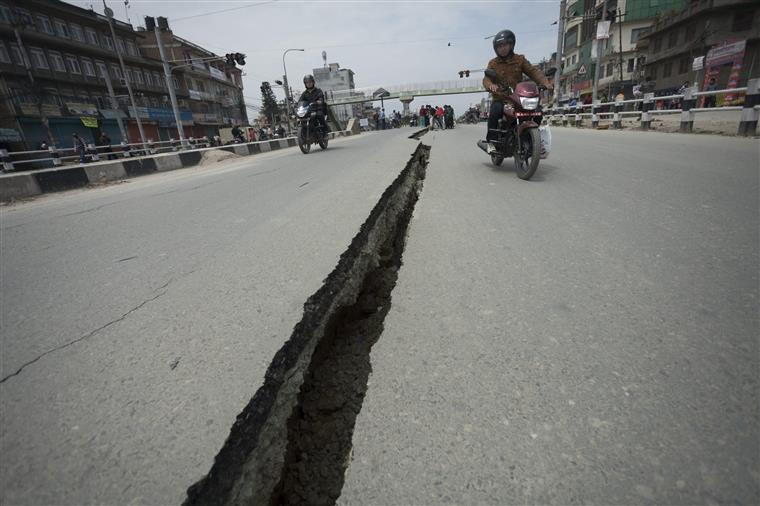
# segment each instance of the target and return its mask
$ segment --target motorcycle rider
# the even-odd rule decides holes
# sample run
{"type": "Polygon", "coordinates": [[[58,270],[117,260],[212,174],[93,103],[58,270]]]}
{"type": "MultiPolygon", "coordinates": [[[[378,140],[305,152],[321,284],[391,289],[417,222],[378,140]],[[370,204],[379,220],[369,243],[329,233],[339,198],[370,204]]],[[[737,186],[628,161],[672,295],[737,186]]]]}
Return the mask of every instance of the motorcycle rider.
{"type": "Polygon", "coordinates": [[[488,119],[488,130],[486,138],[488,154],[496,150],[492,143],[497,134],[491,130],[498,129],[498,121],[503,115],[504,105],[508,95],[500,90],[499,84],[508,85],[514,89],[517,84],[522,81],[523,73],[539,84],[551,91],[553,86],[539,69],[531,64],[523,55],[514,53],[516,38],[514,33],[510,30],[502,30],[495,35],[493,41],[493,48],[497,56],[489,61],[487,68],[495,70],[498,76],[498,82],[495,82],[486,75],[483,80],[483,85],[492,95],[492,102],[488,119]]]}
{"type": "Polygon", "coordinates": [[[329,128],[325,120],[326,108],[324,94],[322,90],[315,86],[315,81],[313,75],[308,74],[303,77],[303,82],[306,88],[299,98],[299,102],[306,102],[309,104],[316,104],[312,109],[317,125],[321,125],[323,128],[325,133],[329,131],[329,128]]]}

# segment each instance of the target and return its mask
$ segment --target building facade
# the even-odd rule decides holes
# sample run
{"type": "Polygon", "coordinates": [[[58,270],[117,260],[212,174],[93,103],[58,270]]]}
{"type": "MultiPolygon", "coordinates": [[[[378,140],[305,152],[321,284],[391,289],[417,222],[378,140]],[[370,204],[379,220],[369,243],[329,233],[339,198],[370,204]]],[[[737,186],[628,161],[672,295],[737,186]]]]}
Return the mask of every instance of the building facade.
{"type": "MultiPolygon", "coordinates": [[[[683,10],[659,17],[650,30],[639,42],[638,49],[645,58],[643,73],[653,81],[655,94],[668,94],[675,91],[686,81],[702,90],[710,78],[715,77],[717,89],[745,86],[749,78],[760,76],[760,3],[755,0],[689,0],[683,10]],[[693,69],[694,58],[704,57],[701,68],[693,69]]],[[[738,94],[732,98],[740,102],[742,94],[738,94]]],[[[720,96],[718,106],[728,97],[720,96]]]]}
{"type": "MultiPolygon", "coordinates": [[[[100,133],[106,133],[114,144],[124,141],[135,143],[140,142],[135,116],[140,116],[147,140],[165,140],[178,137],[161,62],[141,47],[148,44],[146,33],[134,30],[132,25],[113,19],[116,38],[112,36],[107,18],[93,10],[81,8],[58,0],[26,0],[22,3],[0,0],[0,147],[14,151],[38,149],[43,142],[64,147],[72,146],[72,133],[78,133],[86,142],[96,143],[100,133]],[[137,108],[136,114],[131,105],[125,86],[128,79],[132,88],[137,108]],[[117,117],[123,121],[124,136],[118,126],[117,117]],[[119,63],[117,49],[123,58],[124,70],[119,63]],[[116,108],[112,103],[112,95],[116,102],[116,108]]],[[[175,73],[172,85],[176,87],[186,136],[200,136],[212,132],[195,127],[190,91],[184,80],[194,72],[183,70],[175,73]]],[[[238,98],[242,98],[242,84],[235,84],[228,87],[239,92],[238,98]]],[[[201,100],[210,104],[217,100],[201,100]]],[[[217,127],[225,123],[221,121],[213,125],[217,127]]]]}
{"type": "MultiPolygon", "coordinates": [[[[216,135],[221,127],[249,124],[243,96],[242,73],[236,66],[229,65],[214,53],[174,34],[164,19],[164,28],[159,30],[167,59],[171,62],[172,74],[179,76],[175,85],[176,92],[183,97],[180,107],[185,109],[190,116],[187,126],[193,126],[191,135],[198,137],[216,135]]],[[[160,54],[152,22],[149,17],[146,21],[146,30],[137,32],[143,36],[139,46],[142,53],[151,59],[160,60],[160,54]]]]}
{"type": "Polygon", "coordinates": [[[568,4],[565,13],[565,25],[563,45],[563,56],[564,62],[560,84],[560,98],[566,100],[571,97],[582,98],[592,93],[595,67],[599,61],[599,97],[613,96],[619,89],[629,90],[639,74],[643,63],[642,55],[637,47],[638,40],[649,31],[657,17],[664,13],[681,11],[687,0],[606,0],[606,12],[602,12],[605,6],[604,0],[578,0],[568,4]],[[594,44],[597,33],[598,21],[610,21],[608,38],[601,40],[595,49],[594,44]]]}
{"type": "MultiPolygon", "coordinates": [[[[316,86],[323,90],[328,101],[332,95],[338,92],[342,95],[355,89],[354,76],[354,72],[350,69],[341,69],[338,63],[331,63],[322,68],[314,68],[313,71],[316,86]]],[[[331,106],[332,112],[337,120],[344,122],[353,117],[358,116],[358,112],[353,104],[345,105],[331,106]]]]}

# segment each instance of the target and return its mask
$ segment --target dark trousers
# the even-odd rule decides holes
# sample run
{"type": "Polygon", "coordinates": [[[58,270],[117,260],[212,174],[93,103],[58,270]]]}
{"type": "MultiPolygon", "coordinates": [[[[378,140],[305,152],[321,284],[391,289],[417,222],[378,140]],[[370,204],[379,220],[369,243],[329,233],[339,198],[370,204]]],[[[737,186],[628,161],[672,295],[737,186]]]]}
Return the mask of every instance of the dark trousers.
{"type": "Polygon", "coordinates": [[[503,102],[494,100],[491,105],[488,120],[488,130],[486,138],[487,141],[495,140],[497,135],[496,132],[492,132],[492,130],[497,129],[499,120],[503,117],[504,106],[503,102]]]}

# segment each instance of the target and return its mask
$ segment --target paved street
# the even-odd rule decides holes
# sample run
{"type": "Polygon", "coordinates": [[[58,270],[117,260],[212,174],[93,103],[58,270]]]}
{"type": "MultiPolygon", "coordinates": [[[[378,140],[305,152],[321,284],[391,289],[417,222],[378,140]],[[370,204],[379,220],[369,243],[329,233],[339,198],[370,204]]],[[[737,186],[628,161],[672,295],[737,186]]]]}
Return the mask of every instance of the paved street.
{"type": "MultiPolygon", "coordinates": [[[[416,206],[384,331],[372,349],[370,385],[355,427],[352,458],[339,504],[532,503],[536,504],[757,503],[760,499],[760,456],[758,313],[758,140],[698,135],[556,129],[554,151],[531,183],[518,180],[509,159],[495,169],[475,144],[485,125],[429,133],[420,140],[433,147],[424,186],[416,206]]],[[[2,352],[0,394],[0,501],[7,504],[180,503],[189,485],[207,473],[237,416],[262,383],[267,366],[301,317],[305,300],[317,290],[417,144],[404,129],[340,139],[306,157],[293,149],[135,179],[102,188],[51,195],[0,210],[2,352]]]]}

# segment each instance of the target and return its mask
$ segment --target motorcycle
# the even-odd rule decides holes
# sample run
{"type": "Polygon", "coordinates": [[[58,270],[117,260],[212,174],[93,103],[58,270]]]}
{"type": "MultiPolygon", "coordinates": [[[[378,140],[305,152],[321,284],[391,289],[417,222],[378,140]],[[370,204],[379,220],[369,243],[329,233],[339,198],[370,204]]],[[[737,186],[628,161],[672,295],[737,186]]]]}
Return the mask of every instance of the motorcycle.
{"type": "Polygon", "coordinates": [[[299,147],[303,154],[307,154],[310,152],[311,144],[318,143],[323,150],[328,148],[328,137],[326,129],[323,123],[317,121],[317,114],[321,113],[321,104],[304,102],[300,102],[296,110],[296,117],[299,123],[298,142],[299,147]]]}
{"type": "MultiPolygon", "coordinates": [[[[490,154],[492,163],[496,166],[500,166],[505,158],[513,157],[517,174],[520,179],[527,180],[531,179],[538,168],[541,152],[541,142],[539,128],[543,118],[543,113],[540,104],[539,88],[533,81],[525,81],[517,84],[514,89],[507,85],[498,85],[502,91],[508,96],[504,106],[503,115],[499,120],[495,139],[491,141],[495,148],[490,154]]],[[[495,82],[498,78],[496,71],[487,68],[484,73],[495,82]]],[[[478,146],[488,153],[488,146],[486,141],[478,141],[478,146]]],[[[550,69],[546,74],[550,78],[557,69],[550,69]]]]}

